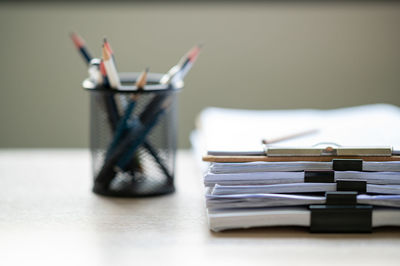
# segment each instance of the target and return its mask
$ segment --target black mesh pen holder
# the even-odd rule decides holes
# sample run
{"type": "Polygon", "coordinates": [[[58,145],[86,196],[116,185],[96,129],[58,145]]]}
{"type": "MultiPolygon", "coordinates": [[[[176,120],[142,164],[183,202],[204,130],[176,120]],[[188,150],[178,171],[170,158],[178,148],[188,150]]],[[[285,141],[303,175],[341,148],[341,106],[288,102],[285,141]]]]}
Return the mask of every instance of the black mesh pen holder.
{"type": "MultiPolygon", "coordinates": [[[[94,180],[93,192],[102,195],[120,197],[142,197],[162,195],[174,192],[174,179],[177,132],[177,94],[179,90],[176,86],[160,84],[161,74],[149,73],[145,89],[137,91],[135,87],[124,86],[119,90],[96,86],[86,79],[83,85],[90,93],[90,146],[92,158],[92,165],[94,180]]],[[[140,73],[121,73],[121,84],[133,84],[140,73]]]]}

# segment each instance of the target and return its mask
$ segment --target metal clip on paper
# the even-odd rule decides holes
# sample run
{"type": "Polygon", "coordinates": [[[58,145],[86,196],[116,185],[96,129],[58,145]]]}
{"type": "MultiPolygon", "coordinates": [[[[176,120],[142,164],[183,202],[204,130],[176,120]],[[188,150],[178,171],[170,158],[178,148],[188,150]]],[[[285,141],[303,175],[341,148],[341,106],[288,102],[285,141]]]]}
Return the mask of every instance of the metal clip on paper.
{"type": "Polygon", "coordinates": [[[292,147],[288,148],[276,147],[272,147],[265,145],[264,147],[264,151],[266,155],[271,157],[276,156],[392,156],[392,147],[336,147],[328,146],[324,148],[302,148],[292,147]]]}
{"type": "Polygon", "coordinates": [[[373,207],[370,205],[357,205],[357,192],[326,192],[326,205],[310,205],[309,209],[311,212],[311,220],[310,231],[314,233],[370,233],[372,230],[372,211],[373,207]]]}
{"type": "MultiPolygon", "coordinates": [[[[367,193],[367,182],[363,180],[345,180],[341,179],[335,180],[335,169],[333,170],[316,170],[304,171],[304,183],[336,183],[337,187],[336,188],[337,191],[351,191],[357,193],[367,193]]],[[[352,160],[338,160],[344,163],[348,163],[345,161],[354,161],[352,160]]],[[[356,171],[361,171],[360,169],[356,171]]],[[[362,167],[362,159],[361,162],[362,167]]]]}
{"type": "MultiPolygon", "coordinates": [[[[264,144],[263,149],[255,151],[208,151],[206,156],[202,157],[204,161],[213,162],[230,162],[234,163],[259,161],[274,162],[280,161],[284,162],[295,161],[305,161],[328,162],[337,159],[358,159],[366,161],[375,161],[379,162],[388,161],[400,161],[400,150],[394,150],[390,147],[348,147],[334,146],[338,144],[326,146],[322,148],[316,147],[276,147],[264,144]]],[[[336,163],[334,161],[334,170],[341,171],[362,171],[362,161],[353,160],[353,161],[336,163]],[[343,167],[348,170],[342,170],[343,167]]]]}

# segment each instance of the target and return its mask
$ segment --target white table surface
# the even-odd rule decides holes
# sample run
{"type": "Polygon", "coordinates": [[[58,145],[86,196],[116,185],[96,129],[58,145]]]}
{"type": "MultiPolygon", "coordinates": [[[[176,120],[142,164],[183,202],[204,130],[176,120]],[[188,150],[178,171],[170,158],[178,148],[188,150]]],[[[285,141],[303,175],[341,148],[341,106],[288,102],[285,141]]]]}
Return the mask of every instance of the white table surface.
{"type": "Polygon", "coordinates": [[[90,164],[90,153],[86,150],[0,150],[0,265],[189,265],[212,264],[249,265],[389,265],[400,265],[400,229],[389,228],[376,230],[371,234],[309,234],[305,228],[276,228],[241,230],[218,233],[213,233],[208,230],[205,214],[203,190],[200,172],[197,168],[189,152],[180,151],[178,156],[176,184],[177,192],[171,195],[144,199],[124,199],[110,198],[96,195],[91,192],[92,182],[90,164]]]}

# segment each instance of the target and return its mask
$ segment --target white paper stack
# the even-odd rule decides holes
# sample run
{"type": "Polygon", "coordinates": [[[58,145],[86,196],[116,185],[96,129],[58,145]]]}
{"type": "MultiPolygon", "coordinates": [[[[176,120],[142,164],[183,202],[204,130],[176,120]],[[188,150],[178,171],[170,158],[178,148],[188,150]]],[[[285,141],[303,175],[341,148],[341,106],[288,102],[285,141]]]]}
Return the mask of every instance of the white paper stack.
{"type": "MultiPolygon", "coordinates": [[[[400,161],[362,161],[362,171],[334,171],[334,181],[329,183],[305,182],[305,171],[332,171],[332,162],[295,161],[291,162],[280,161],[274,162],[202,163],[205,170],[204,175],[205,194],[210,230],[217,231],[229,229],[270,226],[310,226],[311,220],[309,205],[325,205],[327,200],[324,193],[336,191],[340,180],[365,182],[366,191],[357,195],[356,200],[358,205],[373,205],[371,221],[373,227],[386,226],[400,226],[400,161]]],[[[314,134],[280,142],[278,146],[287,147],[301,146],[306,147],[321,143],[331,143],[350,146],[392,146],[394,151],[400,150],[400,108],[389,105],[380,104],[332,110],[303,110],[257,111],[210,108],[203,111],[199,117],[196,130],[191,137],[193,147],[198,159],[209,151],[228,152],[262,152],[261,139],[271,139],[309,129],[318,130],[314,134]]]]}

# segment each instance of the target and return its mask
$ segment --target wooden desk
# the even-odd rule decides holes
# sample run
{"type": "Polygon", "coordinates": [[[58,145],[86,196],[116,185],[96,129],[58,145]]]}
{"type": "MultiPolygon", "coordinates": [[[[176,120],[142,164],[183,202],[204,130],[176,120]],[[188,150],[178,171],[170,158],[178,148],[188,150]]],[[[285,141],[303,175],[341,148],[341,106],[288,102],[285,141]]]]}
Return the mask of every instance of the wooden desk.
{"type": "Polygon", "coordinates": [[[305,228],[274,228],[213,233],[208,230],[204,206],[203,188],[200,174],[189,152],[179,152],[176,183],[177,192],[172,195],[146,199],[117,199],[98,196],[90,192],[92,182],[89,151],[83,150],[1,150],[0,158],[0,265],[174,265],[185,264],[206,265],[220,263],[235,265],[359,265],[400,265],[400,229],[380,229],[371,234],[309,234],[305,228]]]}

